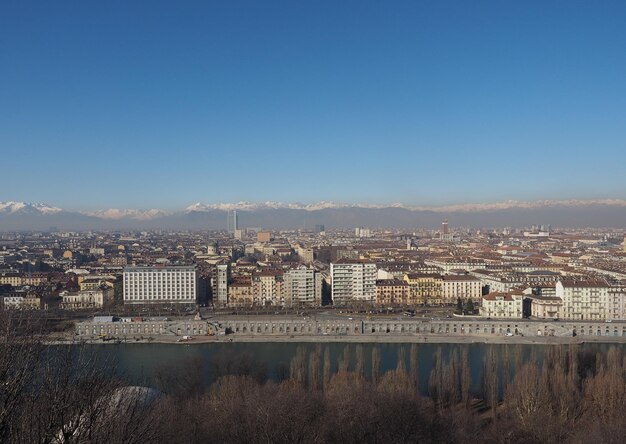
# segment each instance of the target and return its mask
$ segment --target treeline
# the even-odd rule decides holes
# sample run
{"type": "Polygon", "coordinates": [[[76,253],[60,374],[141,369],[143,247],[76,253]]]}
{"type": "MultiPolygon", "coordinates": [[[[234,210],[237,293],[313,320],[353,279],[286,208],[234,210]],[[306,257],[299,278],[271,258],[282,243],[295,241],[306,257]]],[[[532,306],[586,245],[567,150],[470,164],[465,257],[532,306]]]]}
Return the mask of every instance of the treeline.
{"type": "Polygon", "coordinates": [[[366,354],[364,346],[346,346],[338,360],[332,361],[329,347],[299,348],[289,365],[269,379],[267,369],[251,355],[226,353],[207,363],[196,359],[158,369],[149,389],[129,386],[120,376],[113,362],[102,361],[92,349],[76,346],[43,347],[27,335],[15,335],[9,322],[0,323],[0,442],[29,443],[319,443],[461,442],[528,443],[626,442],[626,358],[621,348],[611,348],[606,352],[594,352],[574,346],[550,346],[542,356],[522,355],[521,348],[503,348],[504,352],[496,355],[496,348],[488,347],[481,381],[472,381],[468,346],[453,347],[448,354],[438,348],[429,366],[428,395],[419,391],[420,364],[417,344],[400,348],[395,369],[381,373],[381,348],[374,347],[366,354]],[[216,382],[206,386],[206,373],[216,382]]]}
{"type": "MultiPolygon", "coordinates": [[[[346,346],[336,364],[331,361],[329,348],[319,346],[309,352],[299,347],[290,364],[289,371],[278,382],[266,380],[263,366],[250,365],[252,356],[233,356],[211,363],[210,371],[216,382],[206,390],[197,385],[199,367],[189,366],[186,374],[178,373],[176,391],[169,390],[169,408],[176,411],[164,428],[177,431],[169,439],[182,438],[190,442],[427,442],[474,443],[479,441],[499,443],[581,443],[585,442],[626,443],[626,357],[622,348],[612,347],[606,352],[585,350],[576,345],[546,347],[543,356],[523,355],[521,346],[503,347],[500,356],[496,347],[487,347],[479,390],[472,391],[469,352],[468,346],[453,347],[446,355],[440,347],[434,355],[428,383],[428,395],[420,395],[418,346],[414,344],[399,349],[396,369],[381,374],[381,353],[379,347],[372,347],[371,356],[365,356],[363,346],[346,346]],[[194,426],[183,430],[176,428],[178,422],[194,426]],[[364,370],[369,359],[369,372],[364,370]]],[[[173,382],[160,380],[163,388],[173,382]]]]}

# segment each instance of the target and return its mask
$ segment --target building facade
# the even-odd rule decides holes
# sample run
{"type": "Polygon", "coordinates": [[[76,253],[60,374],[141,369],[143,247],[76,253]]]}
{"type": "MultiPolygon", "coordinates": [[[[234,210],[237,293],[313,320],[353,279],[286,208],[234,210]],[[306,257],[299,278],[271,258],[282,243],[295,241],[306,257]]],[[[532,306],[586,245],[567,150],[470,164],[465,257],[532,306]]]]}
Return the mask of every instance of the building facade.
{"type": "Polygon", "coordinates": [[[285,303],[285,299],[283,289],[283,271],[276,269],[267,269],[254,272],[252,276],[253,305],[260,306],[283,306],[285,303]]]}
{"type": "Polygon", "coordinates": [[[443,278],[441,274],[423,273],[407,273],[404,277],[410,288],[411,298],[409,303],[414,304],[440,304],[444,303],[443,294],[443,278]]]}
{"type": "Polygon", "coordinates": [[[159,266],[149,267],[125,267],[123,275],[123,299],[125,304],[175,303],[182,303],[195,304],[197,299],[197,272],[195,266],[159,266]]]}
{"type": "Polygon", "coordinates": [[[235,307],[250,307],[254,305],[253,289],[251,277],[240,277],[233,280],[228,287],[228,306],[235,307]]]}
{"type": "Polygon", "coordinates": [[[285,304],[288,306],[321,306],[322,298],[322,279],[320,273],[312,268],[302,266],[297,268],[291,269],[284,273],[284,282],[285,304]]]}
{"type": "Polygon", "coordinates": [[[357,259],[342,259],[336,262],[331,263],[330,267],[332,287],[332,299],[334,304],[342,304],[358,302],[373,302],[376,297],[376,283],[377,271],[375,263],[367,260],[357,259]]]}
{"type": "Polygon", "coordinates": [[[556,283],[556,296],[560,298],[563,302],[563,318],[570,320],[604,320],[607,316],[609,285],[603,280],[586,280],[564,279],[556,283]]]}
{"type": "Polygon", "coordinates": [[[102,308],[107,303],[113,301],[113,288],[99,288],[101,289],[89,290],[85,290],[77,292],[64,292],[60,294],[61,299],[60,308],[67,310],[102,308]]]}
{"type": "Polygon", "coordinates": [[[376,285],[376,305],[386,307],[404,306],[409,305],[410,297],[410,287],[406,281],[399,279],[385,279],[383,280],[377,280],[376,285]]]}
{"type": "Polygon", "coordinates": [[[219,306],[226,306],[228,303],[228,291],[229,269],[229,264],[218,264],[216,266],[214,279],[215,281],[213,287],[214,302],[219,306]]]}
{"type": "Polygon", "coordinates": [[[480,312],[483,317],[498,318],[523,319],[523,293],[520,291],[506,293],[496,292],[483,296],[480,312]]]}
{"type": "Polygon", "coordinates": [[[456,304],[458,298],[465,300],[470,299],[474,302],[480,302],[482,295],[482,283],[478,278],[468,275],[446,275],[442,277],[443,281],[443,302],[447,304],[456,304]]]}
{"type": "Polygon", "coordinates": [[[238,222],[238,217],[237,212],[236,210],[232,210],[228,212],[227,228],[229,233],[234,235],[235,231],[239,229],[238,222]]]}

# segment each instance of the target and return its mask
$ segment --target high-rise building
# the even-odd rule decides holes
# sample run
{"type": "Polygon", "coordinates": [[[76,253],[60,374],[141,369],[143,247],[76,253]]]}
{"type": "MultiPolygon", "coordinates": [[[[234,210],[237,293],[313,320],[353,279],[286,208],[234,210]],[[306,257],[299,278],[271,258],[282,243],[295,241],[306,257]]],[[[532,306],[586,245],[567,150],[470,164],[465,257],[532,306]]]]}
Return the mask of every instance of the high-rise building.
{"type": "Polygon", "coordinates": [[[214,287],[214,301],[217,305],[222,306],[226,306],[228,303],[228,282],[229,268],[228,264],[217,264],[216,269],[214,287]]]}
{"type": "Polygon", "coordinates": [[[445,234],[443,235],[449,234],[448,220],[447,219],[444,219],[443,223],[442,221],[442,234],[445,234]]]}
{"type": "Polygon", "coordinates": [[[310,306],[320,306],[322,297],[322,279],[320,273],[313,269],[305,266],[301,266],[284,272],[284,282],[285,304],[289,306],[305,305],[310,306]]]}
{"type": "Polygon", "coordinates": [[[238,225],[237,212],[236,210],[232,210],[228,212],[228,217],[227,221],[228,231],[230,234],[234,234],[237,229],[238,231],[238,225]]]}
{"type": "Polygon", "coordinates": [[[364,238],[371,237],[371,230],[368,228],[359,227],[355,228],[355,236],[358,237],[364,238]]]}
{"type": "Polygon", "coordinates": [[[356,302],[373,302],[376,296],[376,283],[377,271],[375,263],[368,260],[356,259],[342,259],[331,264],[332,298],[334,304],[340,304],[356,302]]]}
{"type": "Polygon", "coordinates": [[[197,297],[197,275],[196,266],[148,266],[126,267],[123,274],[123,299],[125,304],[175,303],[196,303],[197,297]]]}

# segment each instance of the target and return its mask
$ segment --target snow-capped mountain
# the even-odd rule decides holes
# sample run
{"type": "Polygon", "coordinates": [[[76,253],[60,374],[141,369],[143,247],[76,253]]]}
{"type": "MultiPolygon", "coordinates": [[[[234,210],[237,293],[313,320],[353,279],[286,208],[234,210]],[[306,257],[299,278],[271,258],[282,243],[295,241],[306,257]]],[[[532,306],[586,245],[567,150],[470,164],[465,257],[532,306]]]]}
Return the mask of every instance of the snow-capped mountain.
{"type": "Polygon", "coordinates": [[[310,204],[277,202],[195,203],[180,211],[121,209],[114,208],[87,212],[69,211],[46,204],[10,201],[0,203],[0,231],[27,230],[46,230],[52,227],[69,230],[103,229],[107,230],[126,229],[226,229],[226,212],[230,210],[241,211],[239,218],[242,227],[264,227],[278,229],[307,228],[322,223],[328,228],[348,228],[359,226],[397,228],[437,228],[444,218],[448,218],[452,226],[491,227],[522,227],[537,224],[551,224],[555,226],[580,227],[588,226],[603,227],[626,227],[626,199],[605,199],[600,200],[568,200],[510,201],[491,203],[478,203],[432,207],[426,206],[412,206],[399,203],[387,204],[347,204],[325,201],[310,204]]]}
{"type": "Polygon", "coordinates": [[[173,213],[158,209],[141,210],[131,209],[122,209],[110,208],[112,209],[101,210],[90,212],[81,212],[81,214],[106,219],[110,219],[114,220],[128,218],[128,219],[143,220],[150,220],[155,218],[168,216],[173,213]]]}
{"type": "Polygon", "coordinates": [[[451,212],[476,212],[502,210],[519,208],[524,209],[535,209],[557,207],[576,207],[594,205],[626,207],[626,200],[620,199],[572,200],[550,200],[522,201],[512,200],[490,203],[474,203],[439,206],[430,206],[408,205],[400,203],[384,204],[368,204],[362,203],[346,204],[329,201],[325,201],[309,204],[276,202],[272,201],[260,202],[217,203],[211,204],[198,202],[186,208],[184,212],[204,212],[216,210],[225,211],[235,210],[244,211],[252,211],[272,209],[288,209],[312,211],[317,211],[327,209],[355,208],[376,209],[394,208],[412,211],[426,211],[446,213],[451,212]]]}
{"type": "Polygon", "coordinates": [[[10,201],[6,202],[0,202],[0,214],[40,214],[45,215],[54,214],[64,211],[60,208],[55,207],[42,203],[33,203],[23,202],[10,201]]]}
{"type": "Polygon", "coordinates": [[[215,210],[226,211],[236,210],[243,211],[252,211],[274,209],[288,209],[314,211],[322,209],[333,208],[341,208],[351,206],[360,206],[359,204],[353,205],[348,205],[332,202],[323,201],[315,204],[287,203],[270,201],[264,202],[249,202],[223,203],[207,204],[198,202],[186,208],[184,212],[203,212],[215,210]]]}

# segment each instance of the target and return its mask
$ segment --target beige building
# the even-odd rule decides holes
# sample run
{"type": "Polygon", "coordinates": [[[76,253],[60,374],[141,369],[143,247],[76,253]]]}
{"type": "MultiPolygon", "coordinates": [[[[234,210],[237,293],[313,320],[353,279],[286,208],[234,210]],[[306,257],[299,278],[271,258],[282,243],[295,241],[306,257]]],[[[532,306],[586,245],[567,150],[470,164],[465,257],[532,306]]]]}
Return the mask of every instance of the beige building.
{"type": "Polygon", "coordinates": [[[266,243],[271,241],[271,233],[268,231],[259,231],[257,234],[257,241],[259,242],[266,243]]]}
{"type": "Polygon", "coordinates": [[[307,248],[300,245],[299,244],[296,248],[297,253],[300,258],[304,263],[309,264],[313,263],[314,259],[314,250],[311,248],[307,248]]]}
{"type": "Polygon", "coordinates": [[[48,275],[45,273],[31,273],[27,274],[17,273],[9,273],[0,273],[0,285],[10,285],[15,287],[28,285],[32,286],[36,286],[45,283],[48,279],[48,275]]]}
{"type": "Polygon", "coordinates": [[[497,292],[491,293],[482,297],[482,305],[480,309],[481,316],[493,318],[498,318],[523,319],[523,292],[519,291],[512,291],[505,293],[497,292]]]}
{"type": "Polygon", "coordinates": [[[404,306],[409,305],[411,291],[409,285],[406,281],[399,279],[385,279],[376,281],[376,305],[386,307],[404,306]]]}
{"type": "Polygon", "coordinates": [[[470,275],[445,275],[443,278],[443,301],[447,304],[456,304],[458,298],[465,300],[470,299],[474,302],[480,302],[482,295],[482,282],[477,278],[470,275]]]}
{"type": "Polygon", "coordinates": [[[427,273],[407,273],[404,277],[410,288],[410,298],[408,302],[411,305],[424,303],[429,304],[440,304],[444,303],[443,294],[443,278],[441,274],[427,273]]]}
{"type": "Polygon", "coordinates": [[[252,281],[250,277],[241,277],[233,280],[227,288],[228,294],[228,305],[235,307],[249,307],[253,306],[254,302],[252,281]]]}
{"type": "Polygon", "coordinates": [[[78,281],[79,287],[81,291],[96,290],[100,289],[101,287],[112,288],[119,287],[121,290],[122,286],[122,281],[115,276],[111,275],[103,275],[99,276],[95,275],[88,275],[84,276],[78,276],[78,281]]]}
{"type": "Polygon", "coordinates": [[[530,316],[541,319],[560,319],[563,315],[562,308],[563,310],[563,302],[560,297],[552,296],[543,296],[530,294],[525,297],[530,303],[530,316]]]}
{"type": "Polygon", "coordinates": [[[268,269],[255,272],[252,275],[253,297],[253,304],[258,306],[275,305],[285,305],[285,299],[283,291],[283,270],[268,269]]]}

